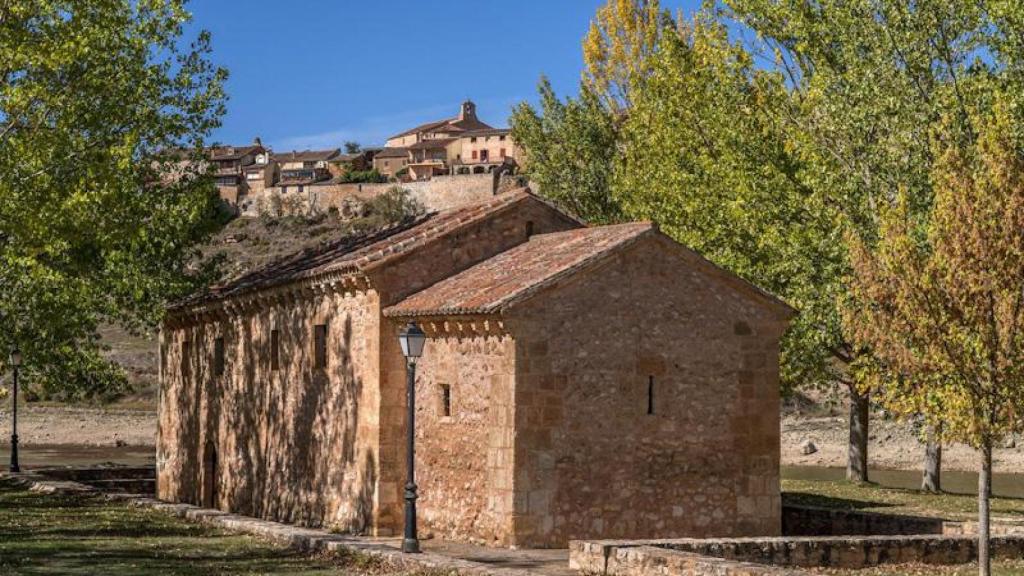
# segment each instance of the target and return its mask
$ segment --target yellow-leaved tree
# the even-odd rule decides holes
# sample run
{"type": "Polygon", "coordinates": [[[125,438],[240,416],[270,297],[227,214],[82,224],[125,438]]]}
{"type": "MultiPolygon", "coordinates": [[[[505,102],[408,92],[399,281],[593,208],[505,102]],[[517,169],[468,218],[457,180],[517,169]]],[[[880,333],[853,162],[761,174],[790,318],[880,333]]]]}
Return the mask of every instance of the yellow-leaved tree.
{"type": "Polygon", "coordinates": [[[611,111],[620,112],[629,107],[631,90],[649,73],[651,62],[650,55],[654,52],[663,33],[671,24],[671,17],[660,8],[658,0],[609,0],[597,12],[583,43],[584,68],[583,82],[611,111]]]}
{"type": "Polygon", "coordinates": [[[940,425],[944,438],[969,444],[979,450],[979,573],[989,575],[989,501],[992,472],[992,446],[1005,434],[1015,430],[1024,400],[1024,151],[1019,138],[1021,125],[1008,98],[998,93],[991,108],[975,114],[973,125],[980,128],[976,140],[938,139],[933,173],[935,196],[932,210],[924,217],[914,217],[904,198],[883,214],[879,238],[874,243],[852,238],[852,303],[844,317],[856,339],[874,350],[880,364],[877,378],[870,383],[876,399],[889,409],[906,416],[922,415],[931,424],[940,425]]]}

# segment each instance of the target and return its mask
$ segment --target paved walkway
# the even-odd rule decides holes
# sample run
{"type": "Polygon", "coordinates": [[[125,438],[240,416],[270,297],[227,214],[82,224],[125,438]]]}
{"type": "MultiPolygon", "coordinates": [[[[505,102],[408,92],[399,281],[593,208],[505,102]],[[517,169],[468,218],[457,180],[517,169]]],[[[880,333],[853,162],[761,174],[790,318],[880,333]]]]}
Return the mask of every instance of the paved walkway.
{"type": "Polygon", "coordinates": [[[577,576],[577,571],[569,569],[569,549],[523,549],[513,550],[505,548],[495,548],[438,540],[426,540],[421,543],[424,550],[437,554],[490,565],[497,567],[523,570],[553,576],[577,576]]]}

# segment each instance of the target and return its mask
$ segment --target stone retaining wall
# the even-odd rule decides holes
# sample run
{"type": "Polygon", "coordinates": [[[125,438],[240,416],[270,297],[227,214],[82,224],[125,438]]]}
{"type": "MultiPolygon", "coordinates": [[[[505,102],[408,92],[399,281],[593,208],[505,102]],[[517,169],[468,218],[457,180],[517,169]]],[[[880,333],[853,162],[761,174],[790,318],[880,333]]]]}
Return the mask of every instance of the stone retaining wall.
{"type": "MultiPolygon", "coordinates": [[[[655,573],[664,576],[685,576],[704,573],[692,567],[699,563],[713,564],[721,568],[713,574],[797,574],[801,572],[781,571],[771,567],[828,567],[857,569],[886,564],[920,563],[929,564],[965,564],[977,558],[977,540],[967,536],[917,535],[913,536],[801,537],[724,539],[689,539],[634,541],[575,541],[570,544],[570,565],[575,569],[618,576],[636,576],[655,573]],[[760,571],[752,571],[751,564],[760,571]]],[[[994,557],[1019,558],[1024,556],[1024,536],[1001,536],[991,539],[994,557]]]]}
{"type": "Polygon", "coordinates": [[[296,210],[317,212],[335,209],[344,210],[346,201],[353,199],[365,201],[396,187],[407,190],[411,198],[421,203],[427,211],[436,211],[454,208],[481,201],[496,194],[511,190],[521,185],[519,178],[509,175],[477,174],[468,175],[436,176],[428,180],[399,183],[357,183],[335,184],[325,183],[300,187],[296,185],[269,187],[261,191],[252,193],[239,200],[238,207],[240,216],[253,217],[259,216],[261,211],[270,209],[272,196],[280,198],[284,204],[291,204],[296,210]]]}

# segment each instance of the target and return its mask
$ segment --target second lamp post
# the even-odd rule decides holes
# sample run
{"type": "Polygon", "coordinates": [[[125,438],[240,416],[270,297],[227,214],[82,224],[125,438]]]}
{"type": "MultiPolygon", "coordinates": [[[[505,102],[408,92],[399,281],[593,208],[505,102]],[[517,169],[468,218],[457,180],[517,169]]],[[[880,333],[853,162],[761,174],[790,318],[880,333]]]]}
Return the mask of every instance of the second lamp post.
{"type": "Polygon", "coordinates": [[[22,357],[19,349],[15,348],[11,353],[10,357],[10,361],[13,371],[12,402],[13,406],[12,415],[12,430],[11,441],[10,464],[10,472],[15,473],[20,472],[18,457],[17,413],[18,405],[18,374],[20,366],[22,362],[22,357]]]}
{"type": "Polygon", "coordinates": [[[415,481],[415,378],[416,362],[422,354],[426,338],[425,334],[415,323],[410,321],[401,331],[399,337],[402,352],[406,359],[407,383],[407,482],[405,488],[405,525],[402,551],[408,553],[420,553],[420,548],[417,532],[416,505],[417,495],[417,487],[415,481]]]}

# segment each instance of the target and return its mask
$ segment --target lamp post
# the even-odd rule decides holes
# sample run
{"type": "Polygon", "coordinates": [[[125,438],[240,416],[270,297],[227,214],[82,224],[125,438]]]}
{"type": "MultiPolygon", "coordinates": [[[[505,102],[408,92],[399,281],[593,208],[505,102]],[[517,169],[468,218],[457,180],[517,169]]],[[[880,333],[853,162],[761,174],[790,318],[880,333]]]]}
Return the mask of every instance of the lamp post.
{"type": "Polygon", "coordinates": [[[420,547],[417,535],[416,503],[417,497],[417,489],[414,470],[415,462],[415,375],[416,363],[422,353],[426,338],[425,333],[411,320],[400,332],[399,337],[402,352],[406,359],[407,385],[407,408],[408,412],[407,435],[407,479],[404,496],[405,502],[405,524],[402,551],[406,553],[420,553],[420,547]]]}
{"type": "Polygon", "coordinates": [[[12,416],[12,423],[10,472],[15,473],[21,472],[18,460],[17,410],[18,404],[18,374],[20,366],[22,362],[22,358],[19,348],[14,348],[11,353],[10,358],[10,362],[13,369],[13,388],[12,401],[13,405],[12,416]]]}

